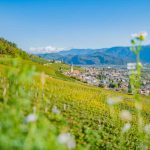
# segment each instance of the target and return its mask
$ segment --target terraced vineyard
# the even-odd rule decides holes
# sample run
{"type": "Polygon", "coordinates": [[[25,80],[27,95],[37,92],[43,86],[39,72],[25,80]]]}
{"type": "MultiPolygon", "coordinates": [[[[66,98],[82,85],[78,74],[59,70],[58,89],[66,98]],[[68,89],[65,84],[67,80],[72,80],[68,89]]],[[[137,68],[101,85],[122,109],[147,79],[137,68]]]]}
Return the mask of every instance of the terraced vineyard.
{"type": "Polygon", "coordinates": [[[4,57],[0,59],[0,137],[0,149],[40,149],[44,150],[51,149],[49,150],[78,149],[88,149],[92,150],[101,149],[148,149],[150,145],[149,140],[149,135],[150,107],[149,97],[141,97],[143,105],[142,114],[144,124],[140,134],[138,131],[138,127],[136,111],[134,104],[134,100],[131,95],[127,95],[113,91],[109,91],[99,88],[90,86],[65,76],[59,71],[60,66],[65,70],[69,69],[69,66],[62,64],[51,64],[48,66],[27,60],[17,59],[4,57]],[[124,110],[128,110],[132,115],[132,121],[130,115],[130,120],[123,120],[120,119],[120,114],[124,110]],[[130,129],[127,125],[131,125],[130,129]],[[144,126],[147,125],[146,130],[144,126]]]}

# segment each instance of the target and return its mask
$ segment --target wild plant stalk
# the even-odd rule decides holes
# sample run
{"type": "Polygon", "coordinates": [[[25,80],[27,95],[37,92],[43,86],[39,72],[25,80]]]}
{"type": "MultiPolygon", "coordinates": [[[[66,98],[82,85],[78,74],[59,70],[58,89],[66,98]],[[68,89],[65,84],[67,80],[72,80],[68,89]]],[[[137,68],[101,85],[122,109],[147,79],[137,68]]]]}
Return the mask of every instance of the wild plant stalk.
{"type": "MultiPolygon", "coordinates": [[[[140,98],[140,94],[141,80],[141,71],[142,65],[140,61],[140,54],[142,47],[141,45],[147,35],[147,33],[142,33],[138,34],[135,34],[133,35],[133,39],[131,40],[132,48],[131,46],[131,51],[133,51],[136,57],[135,71],[133,66],[132,70],[132,74],[131,72],[129,79],[130,77],[130,81],[132,92],[134,96],[135,103],[135,107],[137,112],[137,118],[138,130],[140,138],[143,138],[143,121],[141,113],[142,109],[142,102],[140,98]]],[[[141,148],[141,143],[140,146],[141,148]]]]}

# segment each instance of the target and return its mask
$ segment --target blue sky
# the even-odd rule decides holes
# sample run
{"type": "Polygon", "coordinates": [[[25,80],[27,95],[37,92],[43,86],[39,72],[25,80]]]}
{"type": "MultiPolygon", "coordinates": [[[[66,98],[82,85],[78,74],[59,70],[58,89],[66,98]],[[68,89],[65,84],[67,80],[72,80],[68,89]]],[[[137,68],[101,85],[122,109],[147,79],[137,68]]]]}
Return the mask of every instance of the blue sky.
{"type": "MultiPolygon", "coordinates": [[[[68,49],[73,47],[76,48],[98,48],[125,45],[129,45],[130,37],[132,33],[143,31],[150,33],[150,0],[0,0],[0,36],[5,38],[18,44],[18,46],[26,50],[37,48],[39,50],[43,48],[51,49],[55,50],[55,47],[68,49]]],[[[147,39],[144,44],[150,44],[150,35],[149,35],[147,39]]]]}

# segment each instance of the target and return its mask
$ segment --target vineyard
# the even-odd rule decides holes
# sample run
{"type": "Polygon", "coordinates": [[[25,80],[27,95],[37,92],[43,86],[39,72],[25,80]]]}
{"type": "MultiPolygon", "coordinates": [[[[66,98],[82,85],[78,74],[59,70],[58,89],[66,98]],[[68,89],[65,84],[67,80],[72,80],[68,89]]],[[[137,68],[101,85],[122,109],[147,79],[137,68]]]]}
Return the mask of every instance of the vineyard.
{"type": "Polygon", "coordinates": [[[51,64],[48,66],[29,60],[24,60],[15,58],[5,57],[4,56],[0,58],[0,148],[4,150],[11,149],[19,150],[24,149],[54,150],[77,149],[87,149],[91,150],[106,149],[148,149],[150,145],[149,146],[150,127],[149,123],[150,117],[150,106],[149,97],[141,96],[142,104],[142,109],[141,113],[143,121],[143,128],[138,132],[138,124],[137,113],[134,104],[134,99],[132,95],[127,95],[120,93],[90,86],[63,75],[59,70],[60,66],[65,70],[69,69],[69,66],[65,64],[51,64]]]}
{"type": "Polygon", "coordinates": [[[150,35],[150,0],[0,0],[0,101],[0,150],[150,150],[150,35]]]}

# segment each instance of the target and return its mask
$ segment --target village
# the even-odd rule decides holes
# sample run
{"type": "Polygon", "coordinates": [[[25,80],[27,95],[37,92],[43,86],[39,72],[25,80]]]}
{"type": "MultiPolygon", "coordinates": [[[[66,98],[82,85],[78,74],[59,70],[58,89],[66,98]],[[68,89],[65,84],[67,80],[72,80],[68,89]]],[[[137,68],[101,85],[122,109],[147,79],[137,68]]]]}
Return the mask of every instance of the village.
{"type": "MultiPolygon", "coordinates": [[[[82,66],[83,71],[78,70],[74,69],[74,68],[73,64],[72,64],[69,71],[63,73],[67,76],[73,77],[78,79],[83,82],[88,84],[91,85],[103,88],[117,91],[121,91],[127,93],[132,93],[131,90],[129,78],[130,71],[128,67],[127,69],[127,66],[117,67],[119,66],[103,66],[99,67],[89,66],[82,66]]],[[[148,66],[145,70],[143,68],[142,73],[143,71],[141,78],[141,88],[139,92],[141,94],[146,95],[150,95],[150,76],[149,78],[150,70],[148,66]]],[[[129,65],[131,65],[130,63],[129,65]]]]}

